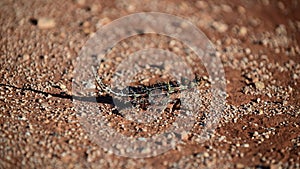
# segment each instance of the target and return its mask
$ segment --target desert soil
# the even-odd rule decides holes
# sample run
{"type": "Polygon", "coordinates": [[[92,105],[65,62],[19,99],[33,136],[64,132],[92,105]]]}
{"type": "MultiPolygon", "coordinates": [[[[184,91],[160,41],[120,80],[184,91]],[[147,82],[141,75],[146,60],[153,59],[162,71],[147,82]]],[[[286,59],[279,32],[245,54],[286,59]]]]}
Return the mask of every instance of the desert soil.
{"type": "MultiPolygon", "coordinates": [[[[300,0],[276,1],[266,0],[244,1],[227,1],[223,0],[203,1],[165,1],[147,0],[142,2],[137,0],[125,1],[102,1],[76,0],[72,1],[46,0],[33,1],[23,0],[1,0],[0,5],[1,30],[0,47],[0,159],[0,168],[273,168],[300,168],[300,65],[300,0]],[[200,120],[193,127],[191,132],[182,136],[183,141],[173,149],[160,155],[147,158],[136,159],[119,156],[105,150],[99,145],[92,141],[80,122],[73,105],[72,81],[76,58],[84,44],[98,29],[116,19],[133,13],[150,11],[163,12],[179,16],[190,21],[206,34],[217,50],[216,55],[222,62],[225,70],[227,95],[223,116],[209,139],[203,142],[197,137],[202,130],[200,120]]],[[[122,116],[111,114],[108,103],[98,103],[106,112],[106,116],[116,124],[124,123],[122,116]]],[[[133,40],[123,42],[130,44],[129,47],[142,45],[133,40]]],[[[136,135],[147,135],[147,131],[142,133],[127,132],[136,135]]],[[[150,37],[161,39],[157,43],[163,42],[165,37],[150,37]]],[[[174,46],[165,47],[174,51],[174,46]]],[[[117,62],[110,62],[111,67],[117,62]]],[[[142,35],[146,39],[151,36],[142,35]]]]}

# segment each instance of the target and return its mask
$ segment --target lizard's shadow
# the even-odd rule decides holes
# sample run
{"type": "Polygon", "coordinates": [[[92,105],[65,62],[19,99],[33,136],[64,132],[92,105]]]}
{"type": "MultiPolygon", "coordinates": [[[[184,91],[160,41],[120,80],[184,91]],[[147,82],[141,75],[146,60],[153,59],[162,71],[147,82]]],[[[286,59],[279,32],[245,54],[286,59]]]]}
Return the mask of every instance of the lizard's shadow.
{"type": "MultiPolygon", "coordinates": [[[[90,102],[94,103],[95,101],[98,103],[109,104],[113,107],[115,107],[116,103],[118,105],[124,105],[120,107],[122,108],[127,107],[131,104],[129,103],[126,104],[121,101],[122,100],[114,99],[109,95],[101,96],[100,95],[94,96],[81,96],[71,95],[64,92],[56,93],[52,93],[39,90],[31,88],[32,87],[19,87],[11,85],[5,84],[0,83],[0,87],[13,88],[11,89],[17,90],[21,90],[21,92],[28,91],[29,91],[47,96],[50,95],[53,97],[58,98],[70,100],[72,101],[75,100],[83,102],[90,102]]],[[[123,116],[117,109],[113,109],[112,113],[119,116],[123,117],[123,116]]]]}
{"type": "MultiPolygon", "coordinates": [[[[114,114],[123,117],[123,115],[118,111],[132,106],[133,106],[133,103],[129,102],[125,103],[121,100],[116,98],[111,98],[113,97],[109,95],[105,95],[99,96],[101,95],[93,96],[77,96],[68,94],[64,92],[56,93],[52,93],[39,90],[31,88],[32,87],[19,87],[11,85],[5,84],[1,84],[0,82],[0,87],[3,87],[12,88],[16,90],[21,90],[21,92],[25,91],[29,91],[34,92],[40,94],[42,94],[46,96],[50,95],[53,97],[71,100],[71,101],[76,100],[83,102],[95,102],[95,100],[96,98],[96,102],[99,103],[109,104],[113,107],[117,107],[115,106],[118,105],[118,109],[113,109],[112,112],[114,114]]],[[[141,88],[132,88],[133,90],[137,91],[141,88]]],[[[145,86],[141,87],[144,88],[145,88],[145,86]]]]}
{"type": "MultiPolygon", "coordinates": [[[[56,93],[52,93],[39,90],[28,87],[18,87],[10,85],[4,84],[0,84],[1,87],[5,87],[12,88],[16,90],[27,91],[31,91],[37,93],[42,94],[46,96],[50,95],[53,97],[64,99],[72,100],[76,100],[86,102],[95,102],[95,96],[80,96],[70,95],[64,92],[56,93]]],[[[111,96],[96,96],[96,101],[99,103],[113,104],[113,100],[111,96]]]]}

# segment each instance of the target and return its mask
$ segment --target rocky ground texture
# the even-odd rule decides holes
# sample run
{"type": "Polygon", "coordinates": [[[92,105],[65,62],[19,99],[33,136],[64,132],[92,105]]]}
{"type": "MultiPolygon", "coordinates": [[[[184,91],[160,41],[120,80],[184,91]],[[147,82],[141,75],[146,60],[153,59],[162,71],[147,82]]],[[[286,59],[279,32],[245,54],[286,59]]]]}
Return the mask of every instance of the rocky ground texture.
{"type": "MultiPolygon", "coordinates": [[[[51,1],[1,0],[0,5],[0,105],[0,168],[273,168],[300,168],[300,47],[300,0],[276,1],[266,0],[254,1],[238,0],[228,1],[221,0],[205,1],[166,1],[146,0],[142,2],[137,0],[123,1],[93,1],[85,0],[63,1],[55,0],[51,1]],[[182,142],[173,149],[161,155],[142,159],[134,159],[115,155],[103,149],[91,140],[78,119],[72,100],[72,83],[74,66],[79,52],[86,42],[98,29],[116,19],[131,13],[157,11],[176,15],[190,21],[205,33],[214,45],[225,69],[227,97],[223,116],[210,139],[204,142],[199,141],[198,135],[201,131],[201,123],[196,123],[191,132],[182,135],[182,142]]],[[[114,118],[116,123],[122,123],[122,118],[114,118]]],[[[170,49],[174,49],[174,43],[170,43],[170,49]]]]}

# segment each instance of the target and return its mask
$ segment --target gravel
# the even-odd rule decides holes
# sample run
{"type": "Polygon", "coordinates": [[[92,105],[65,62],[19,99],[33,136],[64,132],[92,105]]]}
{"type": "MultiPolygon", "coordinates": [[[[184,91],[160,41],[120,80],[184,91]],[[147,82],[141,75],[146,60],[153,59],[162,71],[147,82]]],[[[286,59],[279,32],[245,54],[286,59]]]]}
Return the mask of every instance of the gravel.
{"type": "MultiPolygon", "coordinates": [[[[180,2],[166,1],[146,1],[147,5],[133,1],[98,2],[87,0],[65,1],[15,1],[4,0],[0,2],[1,13],[0,44],[0,77],[0,168],[300,168],[300,138],[299,134],[300,98],[299,84],[300,80],[299,40],[300,24],[298,12],[299,4],[294,1],[271,1],[267,0],[242,2],[206,1],[184,1],[180,2]],[[202,133],[205,125],[205,113],[209,111],[210,95],[208,89],[210,85],[206,79],[199,87],[200,93],[204,98],[196,116],[196,121],[190,132],[184,132],[179,135],[182,141],[171,150],[160,155],[142,159],[133,159],[116,155],[97,144],[90,139],[73,106],[72,89],[73,71],[78,53],[88,39],[101,27],[122,16],[139,11],[158,11],[174,14],[189,20],[203,31],[217,48],[216,56],[221,58],[226,74],[227,95],[225,107],[222,117],[215,130],[207,134],[208,141],[203,141],[202,133]]],[[[195,57],[184,49],[184,44],[168,37],[152,35],[142,35],[120,42],[108,56],[107,65],[102,67],[99,73],[112,73],[115,65],[119,63],[129,54],[144,47],[160,47],[171,51],[185,58],[200,75],[207,76],[206,72],[202,65],[194,61],[195,57]]],[[[104,103],[98,103],[100,108],[117,131],[133,134],[143,140],[146,136],[162,130],[172,122],[171,118],[163,117],[158,126],[148,128],[142,132],[122,118],[111,111],[111,105],[104,103]]],[[[146,79],[144,83],[151,83],[146,79]]]]}
{"type": "Polygon", "coordinates": [[[47,29],[54,28],[56,25],[56,23],[54,19],[50,18],[42,17],[43,18],[39,18],[37,22],[37,26],[41,29],[47,29]]]}

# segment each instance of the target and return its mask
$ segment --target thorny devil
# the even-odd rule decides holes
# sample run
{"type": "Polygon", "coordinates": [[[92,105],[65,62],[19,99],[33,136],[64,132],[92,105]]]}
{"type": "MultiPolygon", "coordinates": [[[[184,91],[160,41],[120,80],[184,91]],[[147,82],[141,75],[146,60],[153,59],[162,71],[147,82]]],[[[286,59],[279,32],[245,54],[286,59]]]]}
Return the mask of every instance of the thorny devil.
{"type": "MultiPolygon", "coordinates": [[[[201,77],[201,78],[196,77],[195,79],[191,81],[187,79],[182,78],[181,81],[181,85],[179,82],[175,81],[161,82],[151,85],[147,86],[143,85],[135,86],[129,86],[121,90],[114,90],[107,85],[103,83],[102,79],[103,78],[98,76],[96,69],[93,66],[93,73],[97,84],[100,88],[101,92],[104,92],[113,96],[117,98],[121,98],[123,100],[127,98],[127,99],[128,100],[124,102],[126,103],[130,102],[133,106],[137,108],[141,108],[145,110],[150,105],[149,98],[150,97],[154,97],[158,96],[165,95],[167,96],[172,94],[179,93],[182,91],[186,90],[191,89],[199,85],[200,82],[208,81],[207,80],[201,77]],[[157,90],[159,91],[161,92],[157,92],[157,90]]],[[[168,102],[177,106],[181,104],[180,99],[176,99],[168,102]]]]}

